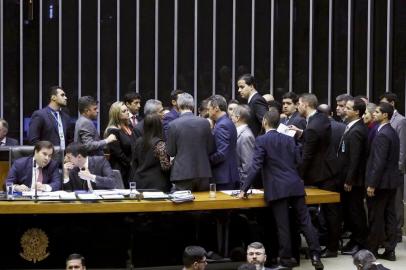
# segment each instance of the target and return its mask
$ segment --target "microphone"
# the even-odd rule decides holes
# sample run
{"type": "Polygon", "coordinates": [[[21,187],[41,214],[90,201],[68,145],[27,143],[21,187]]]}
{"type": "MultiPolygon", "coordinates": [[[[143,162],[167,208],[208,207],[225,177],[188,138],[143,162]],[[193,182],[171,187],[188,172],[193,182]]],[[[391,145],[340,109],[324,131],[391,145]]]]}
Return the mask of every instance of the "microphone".
{"type": "Polygon", "coordinates": [[[33,162],[34,174],[34,199],[36,203],[38,200],[38,193],[37,189],[38,191],[37,184],[37,164],[35,158],[33,162]]]}

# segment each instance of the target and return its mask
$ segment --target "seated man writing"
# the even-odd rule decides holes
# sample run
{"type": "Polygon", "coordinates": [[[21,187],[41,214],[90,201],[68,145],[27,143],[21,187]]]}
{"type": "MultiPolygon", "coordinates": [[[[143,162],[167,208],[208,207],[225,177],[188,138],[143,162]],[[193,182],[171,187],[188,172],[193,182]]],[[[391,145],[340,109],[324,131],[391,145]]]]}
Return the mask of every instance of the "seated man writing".
{"type": "Polygon", "coordinates": [[[85,190],[92,191],[95,189],[109,189],[114,188],[113,172],[109,163],[104,156],[88,156],[87,151],[83,144],[77,143],[71,143],[66,149],[66,154],[64,164],[64,190],[74,191],[77,190],[85,190]]]}
{"type": "Polygon", "coordinates": [[[48,141],[39,141],[35,144],[34,151],[34,156],[20,158],[14,161],[6,179],[6,183],[13,183],[15,191],[20,192],[34,190],[35,188],[35,182],[37,182],[37,190],[42,191],[51,191],[60,190],[61,186],[61,176],[58,169],[58,165],[56,161],[52,160],[52,156],[54,152],[54,147],[52,143],[48,141]]]}

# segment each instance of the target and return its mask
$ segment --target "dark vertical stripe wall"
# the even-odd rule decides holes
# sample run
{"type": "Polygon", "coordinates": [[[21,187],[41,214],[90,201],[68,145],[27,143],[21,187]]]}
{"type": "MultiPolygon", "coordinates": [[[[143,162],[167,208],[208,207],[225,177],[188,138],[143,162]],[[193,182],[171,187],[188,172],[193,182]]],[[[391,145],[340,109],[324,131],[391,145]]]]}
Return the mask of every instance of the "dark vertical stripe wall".
{"type": "Polygon", "coordinates": [[[385,90],[397,93],[400,99],[398,110],[404,114],[405,108],[406,53],[406,2],[400,0],[177,0],[34,0],[32,5],[27,1],[3,0],[0,5],[0,116],[9,121],[10,135],[24,141],[29,120],[33,111],[47,104],[47,90],[50,85],[62,84],[68,95],[68,109],[72,117],[77,117],[77,98],[82,95],[91,95],[99,99],[101,108],[98,123],[101,133],[107,124],[109,106],[130,89],[139,92],[145,100],[157,97],[168,106],[170,92],[175,86],[196,95],[197,103],[213,93],[224,95],[228,100],[237,95],[235,78],[244,73],[254,73],[258,83],[257,88],[261,94],[272,93],[279,99],[284,92],[291,90],[298,93],[311,92],[316,94],[322,102],[335,106],[335,96],[342,93],[368,96],[374,103],[385,90]]]}

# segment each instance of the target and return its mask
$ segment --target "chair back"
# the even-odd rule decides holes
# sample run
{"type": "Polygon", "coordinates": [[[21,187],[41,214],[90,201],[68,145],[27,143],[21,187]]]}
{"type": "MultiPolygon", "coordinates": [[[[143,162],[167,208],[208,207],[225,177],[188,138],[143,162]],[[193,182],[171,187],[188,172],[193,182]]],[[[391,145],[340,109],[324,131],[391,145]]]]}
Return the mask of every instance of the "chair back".
{"type": "MultiPolygon", "coordinates": [[[[9,152],[9,163],[10,167],[16,159],[23,157],[32,156],[34,153],[34,146],[31,146],[24,145],[20,146],[10,147],[9,152]]],[[[54,151],[52,159],[58,162],[58,164],[62,164],[63,159],[64,155],[64,151],[58,146],[54,146],[54,151]]]]}

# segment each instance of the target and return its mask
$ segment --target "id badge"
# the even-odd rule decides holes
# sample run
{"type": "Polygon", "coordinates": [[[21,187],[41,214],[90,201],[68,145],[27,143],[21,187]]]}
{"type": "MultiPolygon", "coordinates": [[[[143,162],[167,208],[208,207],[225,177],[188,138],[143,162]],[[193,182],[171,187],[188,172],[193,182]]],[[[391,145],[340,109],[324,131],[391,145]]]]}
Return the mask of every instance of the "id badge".
{"type": "Polygon", "coordinates": [[[342,153],[345,153],[345,142],[343,141],[341,148],[342,153]]]}

